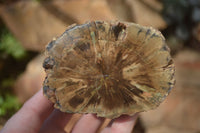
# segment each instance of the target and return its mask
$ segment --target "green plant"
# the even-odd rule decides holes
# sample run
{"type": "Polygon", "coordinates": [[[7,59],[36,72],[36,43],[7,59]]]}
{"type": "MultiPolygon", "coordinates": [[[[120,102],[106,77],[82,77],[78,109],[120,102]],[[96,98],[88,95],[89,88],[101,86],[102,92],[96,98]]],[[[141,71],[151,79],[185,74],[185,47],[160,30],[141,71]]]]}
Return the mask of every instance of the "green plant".
{"type": "Polygon", "coordinates": [[[24,57],[26,54],[26,52],[19,42],[19,41],[16,40],[13,35],[9,32],[3,32],[1,36],[0,37],[0,51],[1,51],[7,54],[12,56],[16,59],[20,59],[24,57]]]}
{"type": "Polygon", "coordinates": [[[21,105],[18,100],[16,96],[13,94],[12,94],[10,89],[7,89],[14,85],[14,79],[10,78],[5,78],[7,79],[3,79],[0,83],[1,88],[0,91],[0,117],[9,117],[15,113],[20,107],[21,105]]]}
{"type": "Polygon", "coordinates": [[[5,95],[6,96],[0,96],[0,117],[4,116],[8,116],[8,117],[12,115],[19,109],[21,105],[18,101],[16,97],[15,95],[14,97],[14,95],[7,92],[5,95]]]}

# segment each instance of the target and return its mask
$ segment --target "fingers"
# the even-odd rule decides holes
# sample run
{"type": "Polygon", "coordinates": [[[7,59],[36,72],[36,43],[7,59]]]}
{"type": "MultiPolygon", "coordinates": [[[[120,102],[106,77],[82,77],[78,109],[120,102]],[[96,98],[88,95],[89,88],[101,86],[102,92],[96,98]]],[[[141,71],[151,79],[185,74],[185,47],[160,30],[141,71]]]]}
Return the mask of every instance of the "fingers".
{"type": "MultiPolygon", "coordinates": [[[[8,121],[1,132],[2,133],[12,132],[21,133],[27,133],[25,132],[33,133],[38,132],[40,129],[40,132],[45,133],[45,132],[52,133],[56,132],[59,133],[65,133],[64,128],[69,121],[72,115],[72,114],[63,113],[56,109],[53,112],[53,104],[44,97],[42,93],[42,89],[24,104],[22,108],[9,120],[8,121]]],[[[112,133],[110,132],[119,133],[128,133],[132,131],[132,129],[136,122],[137,116],[137,114],[133,116],[128,116],[124,115],[114,120],[111,121],[114,121],[101,132],[103,133],[112,133]]],[[[98,128],[99,128],[103,121],[103,118],[99,118],[94,115],[90,114],[86,114],[88,115],[83,115],[73,128],[73,132],[76,133],[81,133],[83,132],[92,133],[96,132],[98,128]]]]}
{"type": "Polygon", "coordinates": [[[66,133],[71,133],[72,130],[74,126],[82,116],[82,114],[73,114],[70,120],[67,124],[64,129],[66,133]]]}
{"type": "MultiPolygon", "coordinates": [[[[103,129],[101,133],[131,133],[132,130],[136,122],[138,115],[139,114],[136,114],[132,116],[125,115],[118,117],[120,118],[114,119],[113,119],[109,125],[104,129],[103,129]]],[[[91,133],[97,132],[97,128],[98,130],[103,121],[103,118],[97,118],[95,115],[89,114],[86,115],[83,115],[83,116],[77,123],[74,127],[73,129],[73,133],[80,133],[84,132],[91,133]]]]}
{"type": "Polygon", "coordinates": [[[40,91],[36,93],[33,97],[26,102],[23,106],[6,124],[3,129],[3,132],[14,132],[18,133],[18,132],[22,133],[29,132],[29,133],[34,132],[38,132],[41,126],[44,121],[52,111],[53,109],[53,105],[48,99],[43,96],[42,91],[41,89],[40,91]]]}
{"type": "Polygon", "coordinates": [[[40,132],[43,133],[65,133],[64,128],[70,119],[72,115],[73,114],[68,114],[60,111],[56,109],[55,109],[52,114],[51,114],[47,120],[46,120],[41,128],[40,132]]]}
{"type": "Polygon", "coordinates": [[[123,115],[116,119],[111,122],[113,123],[110,123],[108,127],[107,127],[101,132],[104,133],[131,133],[132,130],[136,122],[138,115],[139,114],[136,114],[132,116],[124,115],[123,115]]]}
{"type": "Polygon", "coordinates": [[[95,133],[103,121],[103,118],[99,118],[92,114],[85,114],[87,115],[83,115],[74,127],[72,133],[95,133]]]}
{"type": "Polygon", "coordinates": [[[46,97],[44,97],[42,89],[38,92],[30,99],[24,104],[21,110],[21,113],[27,113],[27,115],[31,115],[32,119],[33,117],[33,116],[39,120],[40,121],[36,121],[40,123],[40,125],[43,123],[46,118],[50,115],[54,108],[53,107],[53,103],[49,101],[46,97]]]}

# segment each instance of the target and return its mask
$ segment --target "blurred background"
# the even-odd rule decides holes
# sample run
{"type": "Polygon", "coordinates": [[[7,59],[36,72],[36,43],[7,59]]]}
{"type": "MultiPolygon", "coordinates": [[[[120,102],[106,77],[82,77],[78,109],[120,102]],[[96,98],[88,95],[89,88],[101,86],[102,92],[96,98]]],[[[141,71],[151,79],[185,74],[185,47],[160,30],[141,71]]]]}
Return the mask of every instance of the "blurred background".
{"type": "Polygon", "coordinates": [[[200,0],[0,0],[0,130],[7,120],[21,107],[23,103],[42,87],[42,83],[44,79],[45,75],[42,64],[44,58],[43,54],[45,46],[49,42],[55,37],[61,35],[69,25],[76,23],[80,24],[90,20],[120,20],[138,23],[145,26],[150,26],[160,30],[164,35],[169,46],[176,66],[176,86],[164,102],[155,110],[141,113],[135,129],[132,131],[135,133],[200,133],[200,0]]]}

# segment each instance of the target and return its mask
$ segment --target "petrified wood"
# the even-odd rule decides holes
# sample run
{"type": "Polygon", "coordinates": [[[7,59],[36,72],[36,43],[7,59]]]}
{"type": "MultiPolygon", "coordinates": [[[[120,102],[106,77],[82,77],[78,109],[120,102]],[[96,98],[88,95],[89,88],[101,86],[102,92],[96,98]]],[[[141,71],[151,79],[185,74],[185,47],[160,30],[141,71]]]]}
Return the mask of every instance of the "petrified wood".
{"type": "Polygon", "coordinates": [[[57,108],[64,112],[73,113],[94,113],[98,116],[110,118],[115,118],[123,114],[127,114],[130,115],[134,113],[155,109],[165,98],[173,87],[175,82],[174,75],[174,65],[164,38],[159,31],[152,28],[144,27],[133,23],[121,22],[117,21],[115,22],[94,21],[79,25],[72,25],[59,37],[48,44],[46,48],[46,58],[44,61],[43,66],[47,74],[43,87],[44,95],[54,103],[56,108],[57,108]]]}

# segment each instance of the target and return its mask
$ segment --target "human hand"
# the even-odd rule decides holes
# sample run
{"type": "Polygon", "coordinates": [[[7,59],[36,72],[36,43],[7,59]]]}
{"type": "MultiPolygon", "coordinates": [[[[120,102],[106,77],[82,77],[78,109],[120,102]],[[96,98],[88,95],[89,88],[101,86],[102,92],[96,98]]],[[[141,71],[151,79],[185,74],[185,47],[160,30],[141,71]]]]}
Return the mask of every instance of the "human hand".
{"type": "MultiPolygon", "coordinates": [[[[1,133],[39,133],[37,132],[46,133],[65,133],[65,132],[64,128],[69,121],[71,117],[73,114],[64,113],[59,111],[59,110],[53,108],[53,103],[52,103],[43,96],[42,91],[41,89],[38,93],[37,93],[25,103],[21,109],[13,116],[9,119],[3,128],[0,132],[1,133]]],[[[112,133],[110,132],[119,133],[129,133],[133,130],[132,129],[136,122],[137,116],[137,114],[136,114],[132,116],[128,116],[124,115],[116,119],[112,120],[110,124],[101,131],[101,133],[112,133]]],[[[92,114],[85,114],[87,115],[83,115],[73,128],[72,132],[75,133],[95,133],[101,125],[103,121],[103,118],[99,118],[92,114]]]]}

